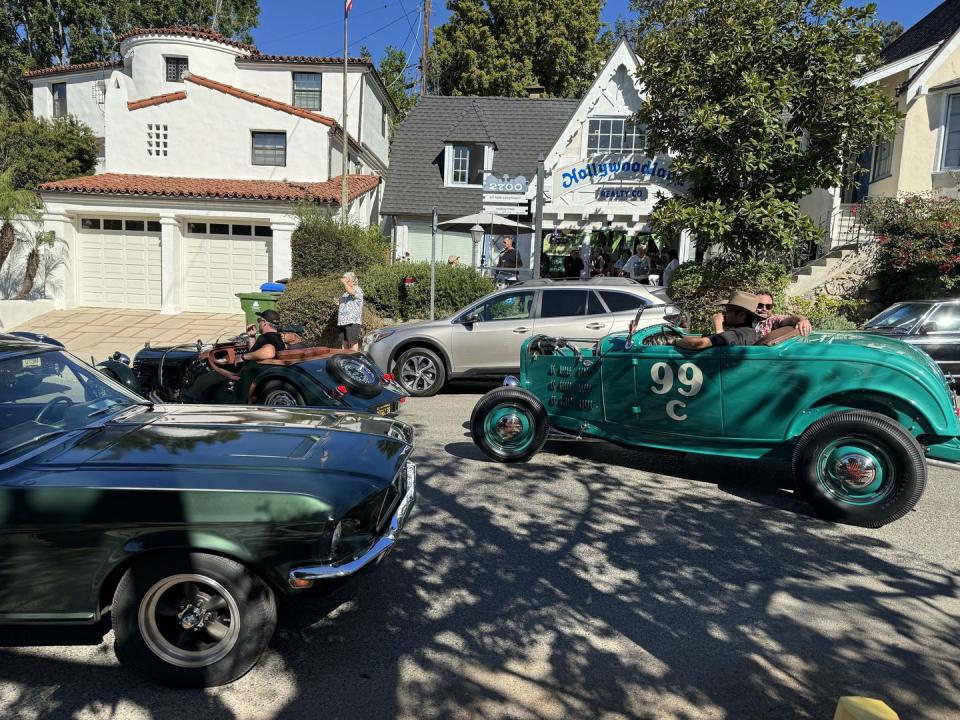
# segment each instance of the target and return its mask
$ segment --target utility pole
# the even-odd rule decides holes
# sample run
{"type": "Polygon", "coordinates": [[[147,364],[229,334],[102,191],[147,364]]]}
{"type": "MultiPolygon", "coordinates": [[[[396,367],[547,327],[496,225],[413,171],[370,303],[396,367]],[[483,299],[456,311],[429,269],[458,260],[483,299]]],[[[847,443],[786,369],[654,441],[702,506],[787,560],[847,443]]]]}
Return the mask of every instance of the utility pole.
{"type": "Polygon", "coordinates": [[[537,175],[537,192],[535,200],[534,229],[534,236],[532,246],[532,253],[531,266],[533,271],[532,279],[539,279],[542,275],[544,269],[540,267],[540,258],[543,247],[543,217],[545,170],[544,157],[541,155],[538,160],[537,175]]]}
{"type": "Polygon", "coordinates": [[[421,60],[421,96],[426,96],[428,88],[428,55],[430,39],[431,0],[424,0],[424,27],[421,60]]]}
{"type": "Polygon", "coordinates": [[[348,181],[349,146],[347,123],[348,115],[347,111],[348,97],[347,87],[348,79],[348,14],[352,4],[352,0],[346,0],[344,7],[344,42],[342,104],[342,176],[341,199],[341,225],[346,226],[348,219],[348,206],[349,202],[348,181]]]}

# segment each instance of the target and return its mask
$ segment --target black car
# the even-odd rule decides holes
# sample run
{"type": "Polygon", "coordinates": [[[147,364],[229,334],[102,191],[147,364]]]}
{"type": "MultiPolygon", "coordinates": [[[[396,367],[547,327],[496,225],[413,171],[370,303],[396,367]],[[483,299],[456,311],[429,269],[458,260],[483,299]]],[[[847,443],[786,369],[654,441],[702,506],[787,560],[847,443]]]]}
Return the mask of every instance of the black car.
{"type": "Polygon", "coordinates": [[[865,323],[861,330],[898,339],[922,349],[936,361],[951,384],[960,383],[960,299],[908,301],[897,303],[889,307],[865,323]]]}
{"type": "Polygon", "coordinates": [[[3,625],[93,624],[109,613],[114,628],[116,653],[122,662],[163,683],[204,687],[231,682],[254,666],[273,635],[279,600],[374,567],[393,547],[417,497],[412,429],[399,421],[351,411],[163,404],[148,402],[56,346],[17,339],[0,339],[0,630],[3,625]]]}

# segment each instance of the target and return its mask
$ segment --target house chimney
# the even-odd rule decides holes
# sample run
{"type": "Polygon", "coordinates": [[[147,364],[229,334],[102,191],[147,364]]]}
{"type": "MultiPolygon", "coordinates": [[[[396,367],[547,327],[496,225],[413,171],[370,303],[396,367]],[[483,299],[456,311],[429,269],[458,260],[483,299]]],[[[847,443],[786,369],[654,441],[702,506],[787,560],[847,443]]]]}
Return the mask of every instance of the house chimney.
{"type": "Polygon", "coordinates": [[[528,97],[533,99],[542,98],[545,92],[545,87],[541,85],[531,85],[526,87],[526,91],[528,92],[528,97]]]}

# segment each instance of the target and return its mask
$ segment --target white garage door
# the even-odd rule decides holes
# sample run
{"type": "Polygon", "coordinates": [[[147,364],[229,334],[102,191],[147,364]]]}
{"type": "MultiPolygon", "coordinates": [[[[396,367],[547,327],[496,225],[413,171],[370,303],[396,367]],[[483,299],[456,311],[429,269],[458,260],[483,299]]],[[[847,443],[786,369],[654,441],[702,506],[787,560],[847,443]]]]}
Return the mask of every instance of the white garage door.
{"type": "Polygon", "coordinates": [[[161,259],[159,222],[142,219],[82,218],[78,234],[79,286],[79,304],[83,306],[158,310],[161,305],[161,259]]]}
{"type": "Polygon", "coordinates": [[[195,311],[226,312],[240,312],[240,303],[235,293],[258,291],[261,284],[270,280],[272,239],[269,227],[246,224],[206,223],[187,223],[187,231],[184,236],[184,309],[195,311]]]}

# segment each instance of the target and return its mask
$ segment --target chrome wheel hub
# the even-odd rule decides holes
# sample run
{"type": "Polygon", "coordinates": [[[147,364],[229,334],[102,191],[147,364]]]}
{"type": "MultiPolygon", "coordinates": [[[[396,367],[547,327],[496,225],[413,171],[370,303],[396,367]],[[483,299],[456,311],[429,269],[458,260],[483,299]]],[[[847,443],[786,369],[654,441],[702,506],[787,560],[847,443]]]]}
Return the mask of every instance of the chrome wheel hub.
{"type": "Polygon", "coordinates": [[[509,414],[499,419],[494,427],[494,430],[501,441],[508,441],[516,437],[522,433],[523,429],[523,425],[518,415],[514,414],[509,414]]]}
{"type": "Polygon", "coordinates": [[[359,382],[366,384],[375,384],[377,379],[374,373],[367,365],[356,360],[348,360],[344,362],[343,368],[346,373],[359,382]]]}
{"type": "Polygon", "coordinates": [[[866,455],[855,453],[849,453],[841,456],[836,462],[834,468],[835,476],[846,485],[855,489],[867,488],[876,480],[877,470],[874,460],[866,455]]]}
{"type": "Polygon", "coordinates": [[[424,356],[414,355],[405,361],[400,372],[401,383],[408,388],[418,391],[422,391],[431,387],[437,381],[437,369],[432,360],[424,356]]]}

